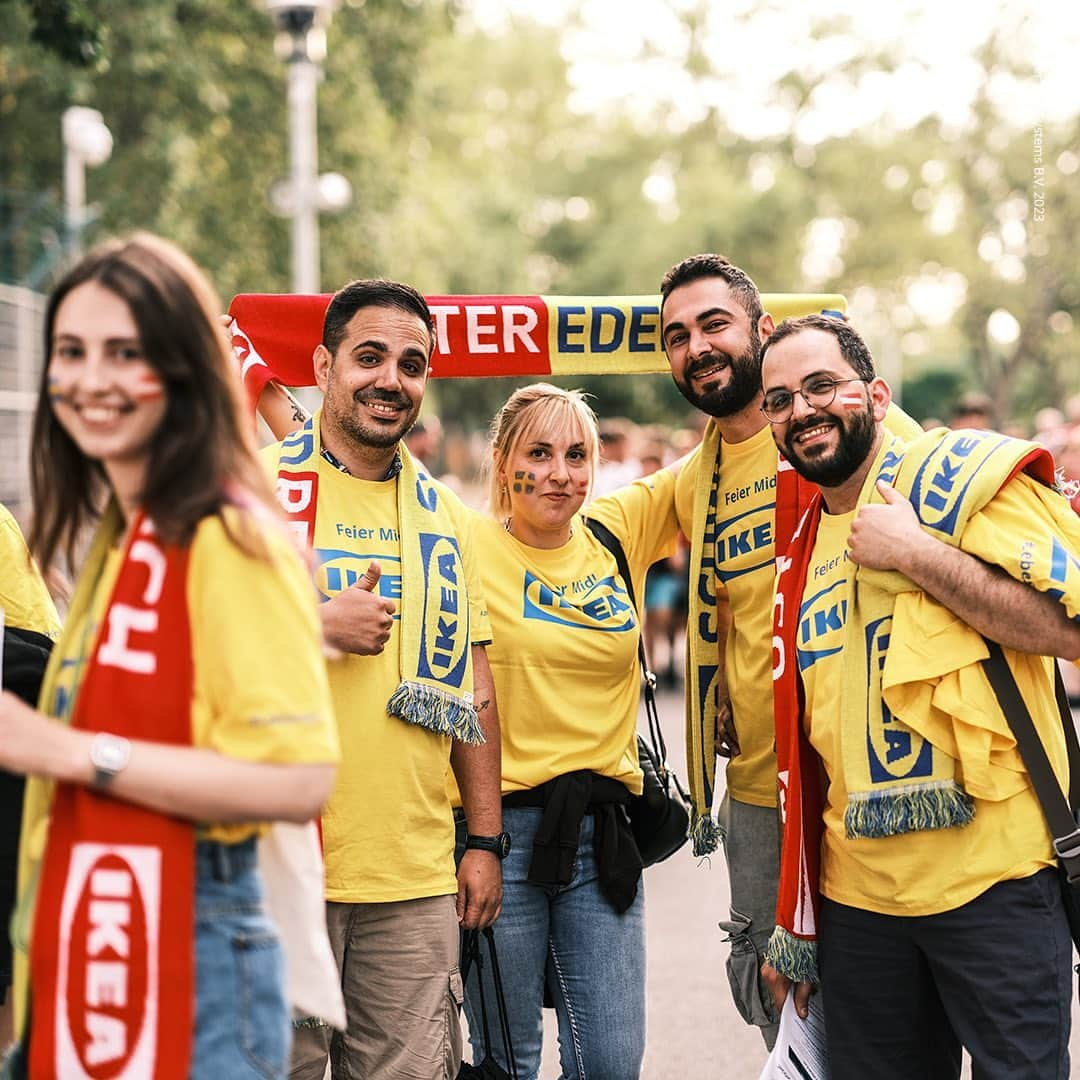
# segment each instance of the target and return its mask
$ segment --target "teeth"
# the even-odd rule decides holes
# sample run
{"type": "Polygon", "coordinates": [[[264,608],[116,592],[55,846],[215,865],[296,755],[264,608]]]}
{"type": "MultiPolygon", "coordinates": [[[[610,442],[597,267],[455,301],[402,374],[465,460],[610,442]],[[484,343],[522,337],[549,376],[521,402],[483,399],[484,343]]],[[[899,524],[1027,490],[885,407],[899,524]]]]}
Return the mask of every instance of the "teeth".
{"type": "Polygon", "coordinates": [[[396,407],[373,401],[367,402],[368,407],[374,411],[381,413],[387,416],[395,415],[397,411],[396,407]]]}
{"type": "Polygon", "coordinates": [[[93,423],[102,423],[111,421],[117,418],[120,414],[120,409],[117,407],[101,406],[83,406],[79,411],[80,415],[86,420],[93,423]]]}

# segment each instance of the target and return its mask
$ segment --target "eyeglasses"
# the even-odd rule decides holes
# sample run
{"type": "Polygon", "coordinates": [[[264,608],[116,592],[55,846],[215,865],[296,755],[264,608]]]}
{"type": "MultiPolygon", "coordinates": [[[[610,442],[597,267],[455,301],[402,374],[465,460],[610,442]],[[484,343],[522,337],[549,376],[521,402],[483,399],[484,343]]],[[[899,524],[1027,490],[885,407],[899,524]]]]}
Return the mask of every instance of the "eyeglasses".
{"type": "MultiPolygon", "coordinates": [[[[810,408],[818,409],[828,407],[837,396],[837,388],[842,385],[855,382],[869,383],[866,378],[836,379],[820,376],[810,376],[798,390],[774,389],[769,391],[764,398],[761,410],[771,423],[783,423],[789,420],[793,411],[795,394],[799,394],[810,408]]],[[[863,404],[862,395],[849,395],[853,399],[842,403],[854,406],[863,404]]]]}

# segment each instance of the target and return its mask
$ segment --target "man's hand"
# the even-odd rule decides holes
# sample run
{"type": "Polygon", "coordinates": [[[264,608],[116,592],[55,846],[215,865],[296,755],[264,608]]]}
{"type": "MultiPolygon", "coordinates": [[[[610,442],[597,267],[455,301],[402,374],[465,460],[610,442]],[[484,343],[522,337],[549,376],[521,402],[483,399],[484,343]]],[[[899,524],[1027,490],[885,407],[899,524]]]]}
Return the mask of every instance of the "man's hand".
{"type": "Polygon", "coordinates": [[[456,909],[460,925],[466,930],[483,929],[492,924],[500,913],[502,889],[501,862],[495,853],[471,848],[464,853],[457,871],[458,886],[456,909]]]}
{"type": "Polygon", "coordinates": [[[730,699],[725,699],[718,707],[714,740],[715,744],[715,752],[720,756],[727,758],[738,756],[741,750],[733,716],[730,699]]]}
{"type": "MultiPolygon", "coordinates": [[[[761,965],[760,973],[763,980],[769,988],[772,995],[777,1014],[781,1013],[792,984],[790,979],[778,971],[771,964],[765,963],[761,965]]],[[[794,996],[794,1003],[796,1011],[800,1018],[804,1019],[808,1018],[808,1004],[810,996],[814,991],[814,985],[808,981],[801,981],[795,985],[794,996]]]]}
{"type": "Polygon", "coordinates": [[[361,579],[319,607],[324,635],[329,645],[343,652],[359,655],[377,655],[382,651],[389,638],[396,606],[393,601],[377,595],[374,591],[381,576],[380,563],[371,562],[361,579]]]}
{"type": "Polygon", "coordinates": [[[886,503],[863,506],[856,514],[847,543],[850,557],[861,566],[878,570],[894,570],[905,574],[916,552],[934,541],[922,529],[912,505],[905,496],[883,481],[878,481],[877,489],[886,503]]]}

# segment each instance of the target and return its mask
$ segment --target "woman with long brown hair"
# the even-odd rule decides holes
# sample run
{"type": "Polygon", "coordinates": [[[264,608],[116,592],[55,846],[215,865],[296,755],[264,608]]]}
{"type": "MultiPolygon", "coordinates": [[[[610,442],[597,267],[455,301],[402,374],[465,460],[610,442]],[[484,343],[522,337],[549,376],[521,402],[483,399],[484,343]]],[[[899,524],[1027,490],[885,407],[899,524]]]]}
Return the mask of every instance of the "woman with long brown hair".
{"type": "Polygon", "coordinates": [[[304,567],[279,520],[257,459],[211,286],[187,256],[156,236],[140,234],[93,250],[63,278],[48,301],[45,329],[47,360],[34,424],[32,549],[45,571],[62,555],[72,561],[89,526],[97,526],[36,712],[5,692],[0,700],[0,766],[29,776],[20,858],[20,903],[13,926],[21,1048],[33,1077],[110,1074],[144,1077],[282,1077],[288,1057],[289,1022],[279,941],[264,908],[254,841],[265,821],[310,821],[330,792],[337,750],[315,606],[304,567]]]}

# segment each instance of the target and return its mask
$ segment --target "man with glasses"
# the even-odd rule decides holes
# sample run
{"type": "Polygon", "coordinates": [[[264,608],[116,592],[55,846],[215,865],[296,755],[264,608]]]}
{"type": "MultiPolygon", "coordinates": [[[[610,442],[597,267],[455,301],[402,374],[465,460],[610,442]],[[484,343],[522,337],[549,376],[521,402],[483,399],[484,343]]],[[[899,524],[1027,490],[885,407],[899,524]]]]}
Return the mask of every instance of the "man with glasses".
{"type": "MultiPolygon", "coordinates": [[[[729,758],[718,822],[730,878],[731,916],[720,924],[729,936],[728,975],[736,1007],[746,1022],[760,1027],[767,1046],[772,1047],[778,1026],[771,995],[759,978],[760,959],[773,929],[779,861],[779,839],[771,666],[771,616],[775,562],[812,492],[779,458],[761,408],[761,346],[775,327],[751,278],[721,255],[701,254],[683,260],[668,271],[661,284],[661,334],[674,382],[688,402],[710,416],[702,445],[678,478],[677,498],[680,526],[692,541],[687,656],[688,763],[695,814],[693,847],[698,855],[714,850],[717,840],[711,817],[716,753],[729,758]]],[[[921,429],[896,409],[888,422],[913,435],[921,429]]]]}
{"type": "Polygon", "coordinates": [[[858,333],[846,322],[810,316],[781,323],[763,347],[763,405],[776,445],[800,476],[820,486],[779,566],[773,642],[777,745],[784,812],[783,852],[776,927],[764,973],[780,1006],[796,980],[795,1007],[805,1017],[810,986],[820,978],[833,1080],[960,1077],[962,1044],[971,1054],[976,1077],[1067,1077],[1071,944],[1049,829],[983,662],[997,641],[1060,783],[1068,779],[1067,751],[1055,697],[1053,655],[1080,658],[1080,521],[1053,486],[1053,460],[1042,447],[988,432],[935,430],[905,443],[882,425],[892,396],[858,333]]]}

